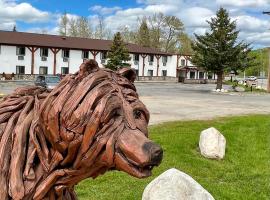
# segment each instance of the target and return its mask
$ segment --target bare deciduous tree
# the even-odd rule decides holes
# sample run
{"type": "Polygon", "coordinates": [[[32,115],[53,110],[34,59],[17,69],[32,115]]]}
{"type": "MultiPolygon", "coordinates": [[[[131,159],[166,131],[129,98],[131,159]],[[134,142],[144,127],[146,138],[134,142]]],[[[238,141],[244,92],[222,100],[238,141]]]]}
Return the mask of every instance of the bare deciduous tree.
{"type": "Polygon", "coordinates": [[[67,36],[68,26],[69,20],[67,16],[67,15],[66,11],[61,17],[60,19],[59,26],[59,34],[65,36],[67,36]]]}

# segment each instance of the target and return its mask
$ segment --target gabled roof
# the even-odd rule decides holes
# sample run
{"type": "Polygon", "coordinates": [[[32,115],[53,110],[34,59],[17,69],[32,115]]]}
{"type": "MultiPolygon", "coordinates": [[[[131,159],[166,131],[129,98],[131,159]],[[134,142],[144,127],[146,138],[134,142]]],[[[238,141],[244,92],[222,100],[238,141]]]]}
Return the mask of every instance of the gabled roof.
{"type": "MultiPolygon", "coordinates": [[[[0,31],[0,44],[21,46],[30,46],[58,48],[76,49],[81,50],[91,50],[104,51],[108,51],[112,42],[111,40],[90,39],[86,38],[72,37],[67,37],[56,35],[41,34],[21,32],[5,31],[0,31]]],[[[140,46],[135,44],[128,43],[127,46],[130,53],[158,54],[161,55],[171,55],[173,54],[163,52],[156,49],[145,47],[140,46]]]]}

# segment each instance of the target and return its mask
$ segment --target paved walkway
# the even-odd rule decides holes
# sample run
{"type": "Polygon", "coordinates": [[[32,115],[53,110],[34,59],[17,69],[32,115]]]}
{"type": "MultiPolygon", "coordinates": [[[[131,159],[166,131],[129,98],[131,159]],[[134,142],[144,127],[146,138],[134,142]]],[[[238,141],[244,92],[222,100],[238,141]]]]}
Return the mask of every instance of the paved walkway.
{"type": "Polygon", "coordinates": [[[150,124],[162,123],[162,122],[179,120],[210,119],[223,116],[253,114],[257,113],[260,114],[270,114],[270,95],[268,94],[235,93],[224,94],[211,92],[215,87],[215,85],[188,85],[169,83],[164,84],[160,83],[150,84],[152,83],[144,84],[138,83],[136,84],[141,100],[145,103],[151,114],[150,124]]]}
{"type": "MultiPolygon", "coordinates": [[[[270,94],[234,93],[224,94],[211,92],[215,87],[215,85],[193,85],[174,83],[136,83],[136,86],[141,99],[145,104],[149,110],[151,115],[150,124],[162,123],[162,122],[179,120],[210,119],[223,116],[250,114],[270,114],[270,94]]],[[[8,94],[18,87],[18,83],[0,83],[0,93],[8,94]]],[[[32,83],[22,83],[19,85],[28,85],[32,83]]]]}

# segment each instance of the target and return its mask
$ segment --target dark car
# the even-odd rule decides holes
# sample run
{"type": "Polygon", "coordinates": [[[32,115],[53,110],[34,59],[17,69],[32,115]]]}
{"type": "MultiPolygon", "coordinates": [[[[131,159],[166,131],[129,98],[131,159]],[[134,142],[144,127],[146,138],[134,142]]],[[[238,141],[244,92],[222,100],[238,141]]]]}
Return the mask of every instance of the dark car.
{"type": "Polygon", "coordinates": [[[40,86],[45,87],[49,89],[53,89],[57,86],[60,81],[60,77],[56,76],[51,76],[43,75],[39,75],[41,76],[37,76],[35,83],[36,86],[40,86]]]}

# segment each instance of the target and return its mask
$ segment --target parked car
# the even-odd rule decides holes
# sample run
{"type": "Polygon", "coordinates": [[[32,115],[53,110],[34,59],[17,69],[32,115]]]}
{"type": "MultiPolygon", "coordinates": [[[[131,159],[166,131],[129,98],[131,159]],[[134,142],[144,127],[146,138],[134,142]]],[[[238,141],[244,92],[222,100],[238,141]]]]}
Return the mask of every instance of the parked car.
{"type": "Polygon", "coordinates": [[[253,76],[248,76],[247,79],[249,81],[256,81],[257,79],[257,77],[253,76]]]}
{"type": "Polygon", "coordinates": [[[35,84],[36,86],[40,86],[45,87],[49,89],[53,89],[57,86],[60,81],[60,77],[58,76],[52,76],[44,75],[40,75],[36,77],[35,84]]]}

